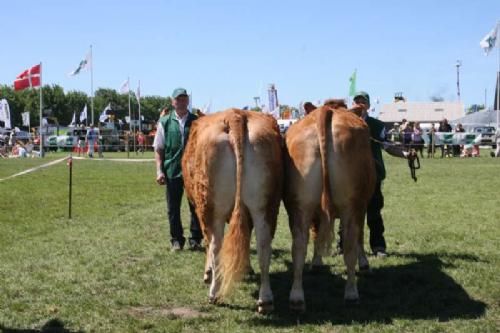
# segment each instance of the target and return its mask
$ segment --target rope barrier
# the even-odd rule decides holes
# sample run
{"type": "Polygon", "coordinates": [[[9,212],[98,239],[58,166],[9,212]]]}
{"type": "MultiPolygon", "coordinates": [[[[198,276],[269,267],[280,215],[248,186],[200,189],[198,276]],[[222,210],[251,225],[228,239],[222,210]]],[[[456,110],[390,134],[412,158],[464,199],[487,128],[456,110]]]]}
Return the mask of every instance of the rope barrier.
{"type": "Polygon", "coordinates": [[[65,157],[60,159],[43,164],[39,166],[28,169],[18,173],[12,175],[5,178],[0,178],[0,182],[17,177],[23,175],[51,166],[59,163],[64,161],[68,159],[70,157],[65,157]]]}
{"type": "MultiPolygon", "coordinates": [[[[30,173],[45,168],[55,165],[69,159],[69,157],[66,157],[59,159],[25,170],[9,176],[4,178],[0,178],[0,182],[30,173]]],[[[154,162],[156,159],[129,159],[121,158],[109,159],[97,158],[93,159],[82,157],[77,157],[73,156],[72,159],[75,160],[88,160],[101,161],[124,162],[154,162]]]]}

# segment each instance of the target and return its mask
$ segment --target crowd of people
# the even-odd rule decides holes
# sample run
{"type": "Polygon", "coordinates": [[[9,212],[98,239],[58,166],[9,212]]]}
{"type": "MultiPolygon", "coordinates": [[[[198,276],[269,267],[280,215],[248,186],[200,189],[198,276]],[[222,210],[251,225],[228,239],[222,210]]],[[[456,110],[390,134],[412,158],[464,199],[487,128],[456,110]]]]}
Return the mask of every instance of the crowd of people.
{"type": "Polygon", "coordinates": [[[436,132],[447,133],[464,133],[465,129],[461,123],[457,123],[454,129],[445,117],[436,128],[436,123],[431,123],[430,127],[424,131],[419,122],[410,122],[403,118],[401,124],[394,123],[393,128],[389,130],[387,134],[390,141],[402,145],[406,150],[413,149],[423,158],[425,147],[427,153],[426,158],[434,158],[438,150],[441,158],[450,157],[476,157],[480,156],[479,144],[448,144],[436,143],[436,132]],[[427,138],[427,145],[426,143],[424,138],[427,138]]]}

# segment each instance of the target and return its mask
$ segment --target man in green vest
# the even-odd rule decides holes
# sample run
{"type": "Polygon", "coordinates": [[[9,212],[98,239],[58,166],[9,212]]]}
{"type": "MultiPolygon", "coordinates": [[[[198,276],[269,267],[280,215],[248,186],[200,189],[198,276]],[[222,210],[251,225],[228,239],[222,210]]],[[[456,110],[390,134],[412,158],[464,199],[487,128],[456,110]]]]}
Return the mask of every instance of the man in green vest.
{"type": "MultiPolygon", "coordinates": [[[[385,229],[381,211],[384,205],[384,198],[381,190],[382,182],[385,178],[386,172],[382,154],[382,149],[394,156],[404,158],[408,158],[414,154],[403,150],[401,146],[392,145],[387,143],[385,126],[383,122],[368,115],[368,111],[370,107],[370,99],[369,94],[363,91],[358,91],[354,97],[353,102],[353,108],[362,110],[361,116],[367,124],[370,130],[372,154],[375,161],[377,179],[374,193],[368,205],[367,212],[367,222],[370,232],[370,246],[373,254],[379,257],[383,257],[387,256],[386,247],[386,242],[384,236],[385,229]]],[[[340,252],[342,249],[342,239],[340,236],[338,245],[340,252]]],[[[341,236],[342,232],[341,230],[338,235],[341,236]]]]}
{"type": "MultiPolygon", "coordinates": [[[[166,196],[168,216],[170,228],[172,251],[182,250],[184,246],[185,242],[181,220],[180,211],[184,187],[181,166],[181,159],[189,136],[189,132],[192,122],[198,118],[189,112],[188,108],[189,102],[189,97],[185,88],[176,88],[172,94],[172,104],[174,109],[160,118],[157,126],[157,130],[153,145],[155,152],[155,156],[157,171],[157,175],[156,180],[159,185],[166,185],[166,196]]],[[[189,204],[191,215],[191,221],[190,226],[191,236],[189,240],[189,245],[192,250],[198,250],[202,249],[201,245],[202,235],[199,223],[193,206],[189,204]]]]}

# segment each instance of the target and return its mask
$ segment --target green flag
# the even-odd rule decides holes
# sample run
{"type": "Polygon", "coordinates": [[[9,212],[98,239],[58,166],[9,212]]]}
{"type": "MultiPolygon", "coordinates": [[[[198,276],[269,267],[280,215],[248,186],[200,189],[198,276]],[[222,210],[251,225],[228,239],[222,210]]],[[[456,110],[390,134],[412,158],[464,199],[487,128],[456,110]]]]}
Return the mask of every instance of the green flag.
{"type": "Polygon", "coordinates": [[[350,84],[349,91],[349,96],[354,96],[356,93],[356,70],[355,70],[349,79],[350,84]]]}

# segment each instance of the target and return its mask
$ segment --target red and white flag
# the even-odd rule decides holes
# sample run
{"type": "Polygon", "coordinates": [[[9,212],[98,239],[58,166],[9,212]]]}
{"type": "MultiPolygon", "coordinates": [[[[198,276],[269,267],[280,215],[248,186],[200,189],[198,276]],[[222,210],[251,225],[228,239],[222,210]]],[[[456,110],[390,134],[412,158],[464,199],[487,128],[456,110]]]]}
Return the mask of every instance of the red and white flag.
{"type": "Polygon", "coordinates": [[[24,71],[16,77],[16,79],[14,82],[14,90],[22,90],[27,88],[38,87],[41,85],[41,66],[42,65],[38,64],[24,71]]]}

